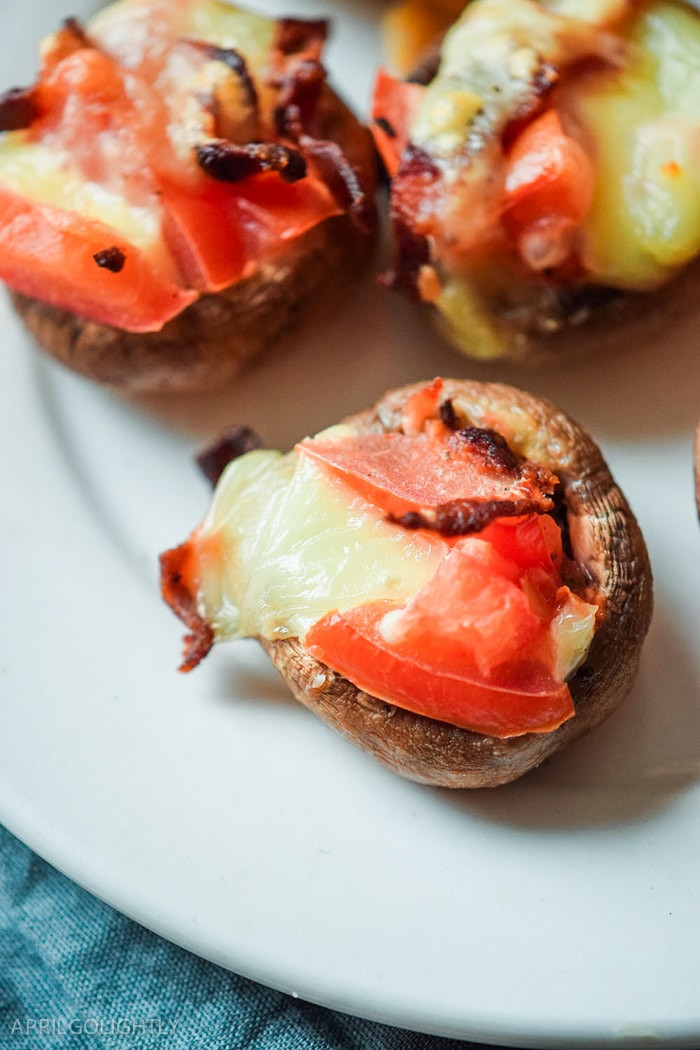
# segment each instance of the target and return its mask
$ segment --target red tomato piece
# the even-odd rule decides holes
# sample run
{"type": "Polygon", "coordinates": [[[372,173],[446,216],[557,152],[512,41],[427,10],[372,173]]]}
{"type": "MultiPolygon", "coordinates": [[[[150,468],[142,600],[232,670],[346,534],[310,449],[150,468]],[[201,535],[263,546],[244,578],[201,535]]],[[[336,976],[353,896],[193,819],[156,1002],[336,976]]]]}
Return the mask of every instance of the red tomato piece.
{"type": "Polygon", "coordinates": [[[276,173],[262,173],[231,185],[202,176],[195,185],[183,186],[163,181],[161,198],[166,214],[166,231],[171,248],[187,282],[197,289],[214,292],[229,286],[250,273],[261,260],[274,256],[286,242],[300,236],[322,221],[340,212],[326,187],[316,179],[309,177],[292,184],[284,183],[276,173]]]}
{"type": "Polygon", "coordinates": [[[443,380],[438,377],[430,384],[420,389],[409,398],[404,407],[401,420],[401,431],[409,436],[417,436],[424,429],[426,422],[435,416],[443,386],[443,380]]]}
{"type": "Polygon", "coordinates": [[[373,137],[389,175],[393,177],[397,172],[402,154],[408,143],[409,130],[423,97],[425,89],[421,84],[407,82],[393,76],[384,69],[380,69],[376,77],[372,103],[373,137]]]}
{"type": "Polygon", "coordinates": [[[509,229],[520,229],[547,219],[561,219],[576,223],[580,222],[588,210],[593,195],[594,175],[592,163],[579,143],[565,133],[555,109],[549,109],[525,128],[515,140],[506,158],[505,186],[506,196],[504,221],[509,229]]]}
{"type": "Polygon", "coordinates": [[[487,470],[482,456],[465,443],[460,444],[459,438],[441,440],[422,434],[413,437],[397,432],[307,439],[297,446],[297,450],[315,459],[324,470],[338,477],[360,495],[386,512],[397,517],[422,507],[433,507],[456,499],[492,500],[497,499],[540,498],[542,493],[531,479],[487,470]]]}
{"type": "Polygon", "coordinates": [[[477,668],[480,674],[487,678],[512,661],[522,660],[537,649],[546,661],[549,655],[544,634],[549,623],[532,610],[526,594],[520,589],[519,580],[522,570],[516,562],[500,554],[491,543],[479,537],[464,537],[446,554],[434,575],[387,628],[387,638],[401,646],[405,644],[419,646],[421,653],[440,666],[445,660],[477,668]]]}
{"type": "Polygon", "coordinates": [[[563,556],[561,533],[555,521],[547,514],[497,519],[478,534],[480,538],[489,541],[502,556],[515,562],[522,571],[527,569],[538,568],[556,576],[563,556]]]}
{"type": "Polygon", "coordinates": [[[122,68],[107,54],[94,48],[85,47],[74,51],[43,72],[37,87],[37,102],[41,116],[29,130],[29,137],[59,151],[65,151],[87,179],[102,183],[133,196],[156,191],[152,159],[169,151],[167,136],[168,119],[165,107],[150,85],[122,68]]]}
{"type": "Polygon", "coordinates": [[[553,561],[559,546],[556,524],[552,533],[535,515],[491,524],[477,537],[463,537],[448,552],[432,578],[403,608],[388,602],[376,602],[328,615],[313,626],[303,641],[311,653],[363,690],[408,710],[489,735],[505,737],[552,730],[575,713],[569,690],[554,674],[556,654],[548,628],[561,600],[560,580],[553,561]]]}
{"type": "Polygon", "coordinates": [[[490,736],[506,738],[530,732],[549,732],[575,714],[568,686],[554,680],[541,665],[523,661],[496,679],[488,680],[463,658],[459,660],[452,655],[438,660],[419,643],[392,647],[384,641],[378,626],[390,607],[387,603],[374,603],[341,613],[335,612],[323,618],[307,633],[304,644],[312,654],[367,692],[407,710],[490,736]]]}
{"type": "Polygon", "coordinates": [[[159,274],[140,250],[120,239],[111,228],[73,213],[29,201],[0,186],[0,278],[19,291],[80,315],[130,331],[156,331],[197,298],[196,293],[176,286],[159,274]],[[112,257],[122,261],[100,266],[95,256],[105,261],[104,251],[116,249],[112,257]]]}

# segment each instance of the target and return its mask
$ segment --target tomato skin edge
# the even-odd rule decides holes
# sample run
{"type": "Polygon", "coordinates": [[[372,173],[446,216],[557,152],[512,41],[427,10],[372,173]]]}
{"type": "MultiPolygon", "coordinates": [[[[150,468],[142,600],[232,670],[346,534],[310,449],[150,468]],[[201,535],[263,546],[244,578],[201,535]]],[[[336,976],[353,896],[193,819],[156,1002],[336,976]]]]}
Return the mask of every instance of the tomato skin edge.
{"type": "Polygon", "coordinates": [[[103,224],[51,206],[30,201],[0,185],[0,277],[14,290],[98,322],[132,332],[158,331],[170,320],[197,299],[197,293],[177,286],[158,273],[141,251],[103,224]],[[124,258],[123,267],[117,271],[101,267],[94,257],[106,249],[117,249],[124,258]],[[72,259],[74,265],[66,265],[66,258],[72,259]]]}
{"type": "MultiPolygon", "coordinates": [[[[347,613],[333,612],[319,620],[306,634],[303,643],[310,654],[369,694],[403,709],[483,735],[506,739],[532,733],[552,732],[576,713],[568,685],[543,678],[539,687],[534,679],[529,692],[521,692],[514,686],[500,686],[427,667],[417,658],[379,644],[364,627],[353,622],[355,609],[347,613]]],[[[388,608],[384,603],[375,603],[378,607],[369,613],[374,628],[388,608]]]]}

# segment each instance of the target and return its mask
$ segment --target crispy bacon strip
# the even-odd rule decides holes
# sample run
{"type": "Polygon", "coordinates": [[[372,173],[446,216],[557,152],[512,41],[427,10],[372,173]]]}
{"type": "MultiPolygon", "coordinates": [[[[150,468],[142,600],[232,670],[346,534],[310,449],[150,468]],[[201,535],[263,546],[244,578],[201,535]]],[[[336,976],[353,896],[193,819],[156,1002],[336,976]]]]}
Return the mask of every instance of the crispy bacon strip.
{"type": "Polygon", "coordinates": [[[370,230],[374,228],[375,216],[375,202],[366,194],[356,171],[350,163],[341,148],[336,142],[315,139],[304,134],[300,139],[299,144],[316,172],[329,190],[334,200],[355,222],[362,229],[370,230]]]}
{"type": "Polygon", "coordinates": [[[409,512],[399,517],[388,516],[389,520],[408,529],[423,528],[436,531],[445,536],[460,536],[478,533],[498,518],[519,516],[535,513],[545,513],[553,507],[553,501],[543,496],[542,500],[530,499],[504,500],[506,499],[480,500],[463,499],[450,501],[433,508],[422,508],[420,512],[409,512]]]}
{"type": "MultiPolygon", "coordinates": [[[[382,276],[382,282],[386,287],[397,290],[415,300],[422,299],[418,287],[418,280],[421,268],[431,262],[431,248],[427,236],[415,228],[414,216],[407,213],[395,196],[392,206],[392,222],[395,251],[394,267],[382,276]]],[[[426,151],[409,142],[402,155],[400,166],[394,181],[404,180],[424,189],[441,178],[441,173],[433,160],[426,151]]]]}
{"type": "Polygon", "coordinates": [[[276,130],[280,136],[296,141],[311,127],[323,86],[326,80],[326,72],[322,64],[316,59],[304,59],[275,79],[279,94],[274,116],[276,130]]]}
{"type": "Polygon", "coordinates": [[[307,162],[298,150],[278,143],[250,143],[246,145],[238,145],[222,138],[195,146],[198,164],[206,174],[217,180],[232,183],[262,172],[276,171],[284,182],[291,183],[305,177],[307,173],[307,162]]]}
{"type": "Polygon", "coordinates": [[[474,426],[469,426],[455,430],[455,437],[447,440],[456,441],[460,445],[466,445],[482,456],[486,468],[489,472],[514,476],[521,476],[523,469],[530,464],[523,464],[522,468],[517,457],[501,434],[490,428],[485,428],[474,426]]]}

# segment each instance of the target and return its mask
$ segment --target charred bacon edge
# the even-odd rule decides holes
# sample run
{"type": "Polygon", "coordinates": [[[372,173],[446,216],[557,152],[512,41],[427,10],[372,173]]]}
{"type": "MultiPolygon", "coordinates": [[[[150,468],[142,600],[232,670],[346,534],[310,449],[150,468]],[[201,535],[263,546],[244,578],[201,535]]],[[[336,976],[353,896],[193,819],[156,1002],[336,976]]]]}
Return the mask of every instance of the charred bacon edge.
{"type": "Polygon", "coordinates": [[[285,183],[293,183],[305,177],[307,173],[307,163],[300,150],[275,142],[259,142],[239,145],[225,139],[217,139],[195,146],[196,161],[205,174],[218,181],[233,183],[264,172],[276,172],[285,183]]]}
{"type": "Polygon", "coordinates": [[[413,530],[421,528],[435,531],[444,536],[463,536],[480,532],[498,518],[547,513],[552,507],[552,501],[546,498],[538,499],[504,499],[482,500],[465,498],[452,500],[432,508],[423,508],[419,511],[410,511],[400,516],[389,515],[388,520],[405,528],[413,530]]]}

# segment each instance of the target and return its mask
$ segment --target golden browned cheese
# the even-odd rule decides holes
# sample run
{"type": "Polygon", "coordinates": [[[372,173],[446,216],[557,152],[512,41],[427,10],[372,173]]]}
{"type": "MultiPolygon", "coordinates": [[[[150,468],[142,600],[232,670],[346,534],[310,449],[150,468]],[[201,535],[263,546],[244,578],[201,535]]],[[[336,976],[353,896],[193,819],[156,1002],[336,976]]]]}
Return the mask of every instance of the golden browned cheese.
{"type": "MultiPolygon", "coordinates": [[[[401,775],[423,783],[456,788],[495,786],[512,781],[606,718],[622,701],[632,687],[652,610],[652,576],[646,548],[637,522],[595,443],[585,431],[550,403],[507,386],[446,379],[443,394],[452,402],[461,424],[498,426],[514,450],[551,470],[560,478],[572,555],[587,571],[586,598],[600,600],[605,611],[587,658],[569,682],[576,715],[553,732],[531,734],[503,740],[462,729],[400,709],[362,691],[310,655],[297,639],[261,641],[297,698],[331,726],[401,775]]],[[[406,401],[423,385],[419,384],[388,392],[371,408],[345,420],[361,433],[398,430],[406,401]]]]}

